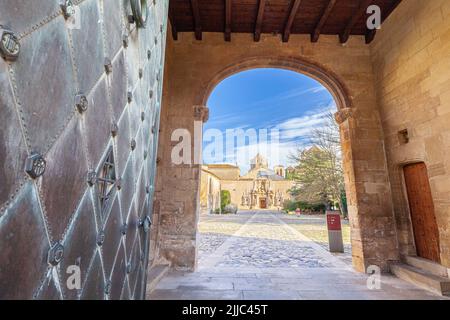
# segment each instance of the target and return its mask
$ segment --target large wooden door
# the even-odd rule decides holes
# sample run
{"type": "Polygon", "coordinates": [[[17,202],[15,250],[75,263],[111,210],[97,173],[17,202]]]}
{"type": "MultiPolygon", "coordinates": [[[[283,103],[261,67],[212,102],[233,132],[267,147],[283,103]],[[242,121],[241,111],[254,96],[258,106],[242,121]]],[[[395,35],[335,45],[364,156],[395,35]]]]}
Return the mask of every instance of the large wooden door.
{"type": "Polygon", "coordinates": [[[435,216],[435,211],[428,176],[426,165],[423,163],[418,163],[405,166],[404,171],[405,180],[408,197],[416,247],[418,256],[440,263],[439,234],[438,228],[435,216]]]}

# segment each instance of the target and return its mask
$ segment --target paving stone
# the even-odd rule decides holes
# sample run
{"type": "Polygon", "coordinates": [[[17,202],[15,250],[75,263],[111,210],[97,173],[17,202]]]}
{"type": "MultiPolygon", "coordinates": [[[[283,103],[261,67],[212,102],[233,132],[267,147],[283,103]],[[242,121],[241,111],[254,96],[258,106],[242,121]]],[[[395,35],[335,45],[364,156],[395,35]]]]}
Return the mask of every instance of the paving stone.
{"type": "Polygon", "coordinates": [[[301,297],[298,292],[294,291],[288,291],[286,292],[274,290],[250,290],[248,291],[243,291],[245,301],[246,300],[259,300],[257,301],[264,300],[299,300],[302,298],[301,297]]]}
{"type": "Polygon", "coordinates": [[[176,300],[195,299],[227,300],[232,299],[257,300],[350,300],[365,299],[369,300],[386,299],[440,299],[438,297],[391,276],[381,276],[381,290],[368,290],[367,285],[367,276],[356,272],[352,269],[350,249],[342,254],[330,254],[325,246],[312,241],[299,231],[313,225],[323,225],[325,221],[324,217],[307,218],[289,217],[276,212],[241,212],[235,216],[211,215],[201,217],[199,228],[199,262],[198,271],[193,273],[173,272],[161,281],[154,292],[148,295],[150,299],[176,300]]]}

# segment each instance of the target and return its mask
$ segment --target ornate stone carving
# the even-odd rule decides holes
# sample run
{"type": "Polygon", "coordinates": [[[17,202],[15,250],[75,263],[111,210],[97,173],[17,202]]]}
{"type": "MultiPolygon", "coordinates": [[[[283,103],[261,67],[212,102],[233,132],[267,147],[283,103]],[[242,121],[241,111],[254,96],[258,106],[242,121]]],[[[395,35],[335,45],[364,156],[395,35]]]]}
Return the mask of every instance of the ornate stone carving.
{"type": "Polygon", "coordinates": [[[344,108],[335,113],[335,118],[336,122],[340,125],[344,123],[347,120],[353,117],[354,113],[354,110],[351,108],[344,108]]]}
{"type": "Polygon", "coordinates": [[[209,108],[205,106],[194,106],[194,116],[195,120],[204,122],[204,123],[208,121],[209,119],[209,108]]]}

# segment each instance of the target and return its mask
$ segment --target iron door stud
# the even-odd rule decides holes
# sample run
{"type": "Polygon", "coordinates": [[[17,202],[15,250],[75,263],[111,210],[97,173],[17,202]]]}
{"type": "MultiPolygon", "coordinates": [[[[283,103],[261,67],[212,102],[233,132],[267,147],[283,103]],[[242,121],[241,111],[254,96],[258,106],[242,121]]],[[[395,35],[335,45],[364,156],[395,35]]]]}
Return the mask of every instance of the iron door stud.
{"type": "Polygon", "coordinates": [[[27,158],[25,166],[25,170],[28,175],[33,179],[37,179],[45,173],[46,165],[46,161],[43,157],[43,156],[37,153],[33,154],[27,158]]]}
{"type": "Polygon", "coordinates": [[[16,61],[19,56],[21,46],[17,36],[10,30],[0,25],[0,54],[4,60],[9,61],[16,61]]]}
{"type": "Polygon", "coordinates": [[[49,250],[48,255],[48,263],[53,266],[57,266],[62,260],[64,256],[64,246],[58,242],[49,250]]]}

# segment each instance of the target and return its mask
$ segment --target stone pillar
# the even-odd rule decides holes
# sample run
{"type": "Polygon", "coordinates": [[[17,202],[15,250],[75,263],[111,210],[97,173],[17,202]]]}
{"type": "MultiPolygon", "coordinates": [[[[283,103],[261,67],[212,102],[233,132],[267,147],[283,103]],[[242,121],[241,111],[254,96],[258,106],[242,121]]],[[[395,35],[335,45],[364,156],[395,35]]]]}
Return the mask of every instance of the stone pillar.
{"type": "Polygon", "coordinates": [[[376,112],[368,113],[364,109],[364,113],[353,108],[345,108],[336,113],[335,118],[340,127],[346,190],[351,228],[353,265],[356,271],[365,272],[369,266],[374,265],[380,267],[382,271],[388,271],[388,261],[393,260],[398,260],[398,249],[395,222],[393,212],[390,185],[388,175],[380,120],[376,112]]]}
{"type": "Polygon", "coordinates": [[[197,230],[200,211],[200,196],[202,136],[202,124],[208,120],[209,110],[206,106],[194,106],[190,112],[182,112],[171,115],[166,119],[165,137],[170,141],[161,141],[168,147],[164,154],[163,168],[159,171],[162,191],[160,194],[161,200],[160,241],[161,246],[160,253],[163,259],[170,261],[173,268],[181,270],[195,271],[197,261],[197,230]],[[179,128],[189,130],[191,137],[191,164],[175,165],[171,159],[172,148],[179,142],[171,142],[170,138],[173,131],[179,128]]]}

